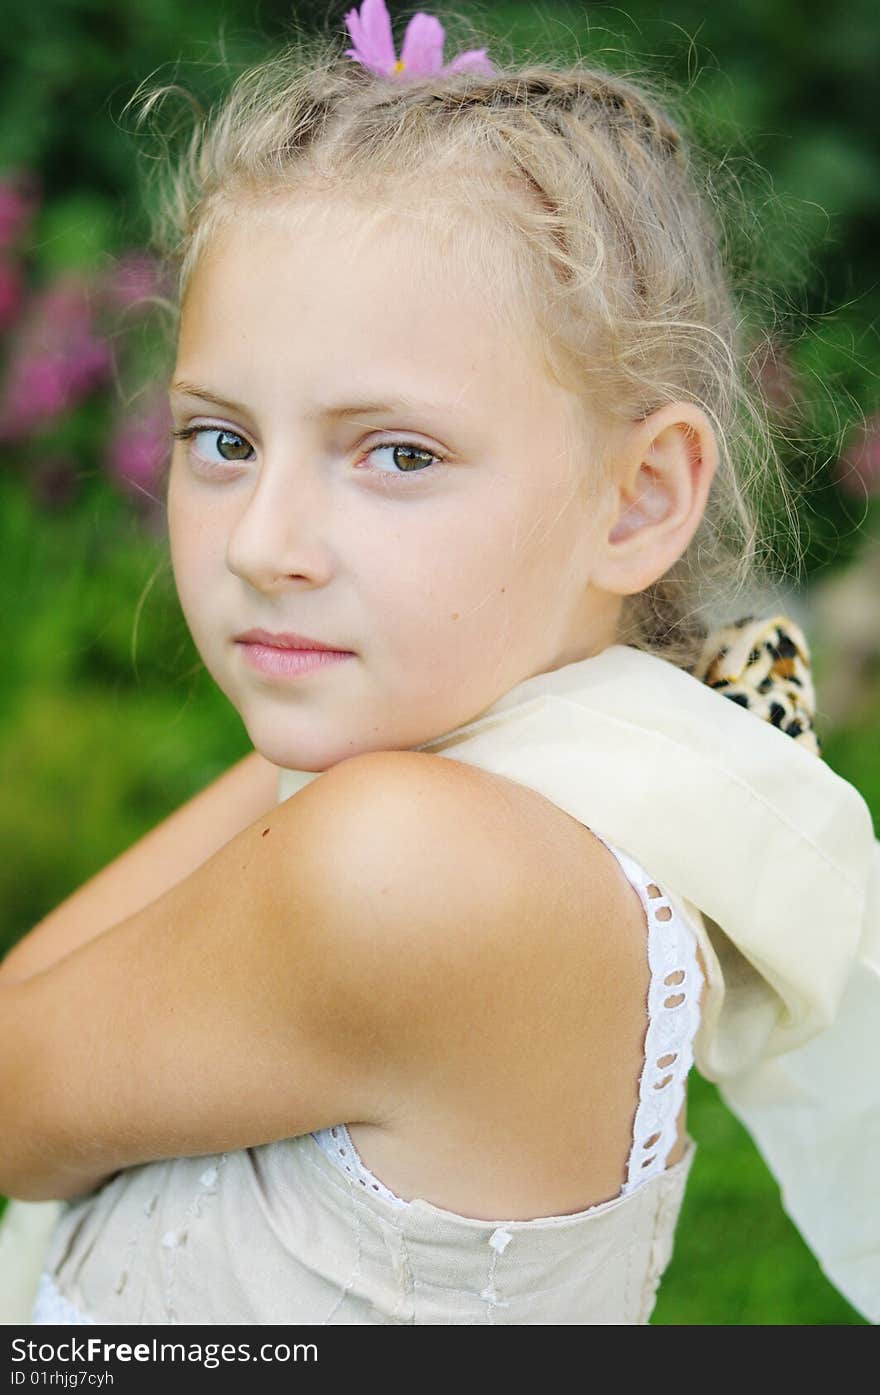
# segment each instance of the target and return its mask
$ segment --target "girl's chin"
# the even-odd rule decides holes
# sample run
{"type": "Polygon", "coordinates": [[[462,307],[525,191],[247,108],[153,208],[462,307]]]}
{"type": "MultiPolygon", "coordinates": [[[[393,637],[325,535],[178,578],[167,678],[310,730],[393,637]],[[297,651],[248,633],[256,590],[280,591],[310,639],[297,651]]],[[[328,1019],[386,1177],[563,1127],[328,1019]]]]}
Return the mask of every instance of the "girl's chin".
{"type": "Polygon", "coordinates": [[[316,734],[285,732],[269,730],[266,724],[258,721],[251,723],[245,722],[245,726],[253,746],[267,761],[281,769],[315,772],[321,772],[342,760],[360,752],[362,748],[330,739],[322,739],[316,734]]]}

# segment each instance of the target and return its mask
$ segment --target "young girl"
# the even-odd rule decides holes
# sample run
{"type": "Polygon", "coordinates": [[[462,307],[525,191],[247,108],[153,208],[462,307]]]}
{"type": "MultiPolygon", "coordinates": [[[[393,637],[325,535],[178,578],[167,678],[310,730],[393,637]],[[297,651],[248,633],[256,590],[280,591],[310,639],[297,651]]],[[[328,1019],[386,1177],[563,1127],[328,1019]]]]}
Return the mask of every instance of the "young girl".
{"type": "Polygon", "coordinates": [[[875,1007],[879,864],[865,801],[816,757],[806,641],[786,617],[743,615],[758,546],[744,481],[770,442],[744,380],[736,307],[719,262],[718,236],[679,130],[646,91],[589,67],[497,66],[476,49],[443,66],[443,31],[433,16],[416,16],[397,60],[383,0],[368,0],[346,18],[354,49],[312,43],[244,74],[192,147],[166,206],[181,290],[167,502],[172,568],[185,617],[208,670],[241,714],[256,750],[52,914],[9,954],[0,971],[0,1093],[8,1129],[0,1146],[0,1190],[13,1198],[6,1233],[44,1204],[33,1323],[589,1324],[647,1322],[667,1260],[695,1147],[685,1125],[686,1080],[694,1058],[748,1123],[783,1185],[787,1205],[832,1276],[869,1317],[878,1316],[878,1220],[858,1150],[879,1117],[864,1027],[875,1007]]]}

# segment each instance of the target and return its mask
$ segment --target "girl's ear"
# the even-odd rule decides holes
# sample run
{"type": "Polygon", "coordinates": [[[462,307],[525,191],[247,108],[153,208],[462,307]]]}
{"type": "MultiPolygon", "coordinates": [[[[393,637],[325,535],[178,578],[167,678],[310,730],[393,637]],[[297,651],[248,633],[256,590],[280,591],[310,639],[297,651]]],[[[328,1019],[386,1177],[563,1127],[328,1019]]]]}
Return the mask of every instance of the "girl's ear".
{"type": "Polygon", "coordinates": [[[638,593],[661,577],[684,552],[702,518],[719,457],[716,439],[707,415],[698,407],[686,402],[668,403],[637,423],[624,435],[614,464],[609,507],[610,525],[593,569],[592,582],[607,591],[621,595],[638,593]]]}

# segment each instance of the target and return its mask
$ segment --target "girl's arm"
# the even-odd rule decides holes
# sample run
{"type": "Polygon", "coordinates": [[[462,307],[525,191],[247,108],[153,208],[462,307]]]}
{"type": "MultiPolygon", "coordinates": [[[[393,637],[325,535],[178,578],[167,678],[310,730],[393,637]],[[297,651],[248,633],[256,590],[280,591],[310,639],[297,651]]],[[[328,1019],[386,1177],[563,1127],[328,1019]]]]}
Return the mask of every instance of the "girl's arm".
{"type": "Polygon", "coordinates": [[[579,848],[593,891],[574,919],[565,877],[543,846],[535,859],[535,818],[513,819],[507,782],[434,754],[372,751],[341,761],[232,839],[188,877],[140,911],[24,981],[0,986],[0,1193],[25,1200],[66,1199],[92,1189],[116,1171],[148,1161],[239,1150],[351,1120],[386,1125],[415,1110],[433,1118],[451,1110],[461,1122],[507,1086],[511,1060],[527,1059],[535,1084],[558,1057],[557,1005],[581,1024],[584,995],[596,998],[595,1034],[600,1043],[625,985],[640,1027],[643,1003],[631,986],[645,975],[643,908],[598,839],[592,856],[579,848]]]}
{"type": "Polygon", "coordinates": [[[0,987],[0,1193],[25,1200],[64,1199],[92,1190],[118,1170],[152,1160],[225,1151],[260,1144],[350,1118],[379,1122],[386,1108],[390,1078],[408,1070],[414,1057],[405,1024],[427,1010],[424,955],[405,952],[412,930],[394,911],[393,885],[414,886],[396,872],[404,830],[412,816],[411,787],[394,777],[401,755],[373,753],[342,762],[232,838],[196,870],[138,912],[77,947],[46,969],[0,987]]]}
{"type": "Polygon", "coordinates": [[[80,887],[19,940],[0,964],[0,985],[19,982],[53,964],[74,949],[138,911],[184,879],[238,833],[278,803],[279,768],[254,750],[162,821],[80,887]]]}

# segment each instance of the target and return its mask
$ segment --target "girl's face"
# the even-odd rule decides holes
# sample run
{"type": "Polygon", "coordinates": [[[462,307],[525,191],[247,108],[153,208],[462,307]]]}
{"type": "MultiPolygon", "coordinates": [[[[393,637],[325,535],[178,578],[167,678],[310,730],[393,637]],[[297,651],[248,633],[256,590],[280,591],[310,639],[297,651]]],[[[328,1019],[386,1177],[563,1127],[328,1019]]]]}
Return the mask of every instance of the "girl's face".
{"type": "Polygon", "coordinates": [[[366,750],[412,748],[472,719],[523,679],[588,656],[613,643],[621,599],[591,585],[591,564],[604,519],[583,480],[591,467],[588,444],[576,436],[574,398],[547,377],[533,345],[491,324],[485,288],[463,260],[424,251],[419,229],[391,217],[365,234],[358,232],[356,207],[338,198],[310,205],[308,221],[285,225],[283,211],[221,227],[194,271],[184,303],[171,399],[175,428],[198,433],[176,442],[168,483],[169,540],[176,586],[195,644],[216,683],[240,712],[254,746],[277,765],[315,771],[366,750]],[[351,654],[293,677],[261,671],[235,637],[252,628],[302,635],[351,654]]]}

